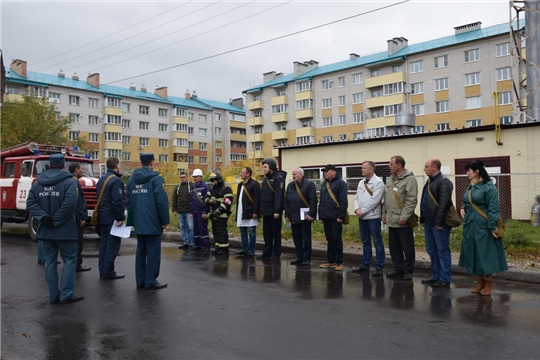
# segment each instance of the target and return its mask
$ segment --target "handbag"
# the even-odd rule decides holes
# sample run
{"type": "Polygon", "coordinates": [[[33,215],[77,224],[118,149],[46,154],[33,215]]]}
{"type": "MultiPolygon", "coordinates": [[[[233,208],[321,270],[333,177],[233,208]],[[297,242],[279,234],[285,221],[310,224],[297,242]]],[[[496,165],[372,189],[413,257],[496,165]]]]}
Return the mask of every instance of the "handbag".
{"type": "Polygon", "coordinates": [[[97,201],[96,205],[92,214],[90,224],[94,226],[100,225],[99,224],[99,206],[103,197],[104,191],[107,184],[109,180],[115,176],[116,175],[110,175],[105,181],[102,188],[97,201]]]}
{"type": "MultiPolygon", "coordinates": [[[[326,186],[328,191],[329,191],[329,194],[333,200],[336,204],[339,209],[340,207],[340,205],[332,191],[330,186],[328,182],[326,182],[326,186]]],[[[343,224],[346,225],[350,223],[349,215],[348,210],[346,210],[346,214],[343,220],[342,221],[343,224]]]]}
{"type": "MultiPolygon", "coordinates": [[[[445,217],[445,224],[450,227],[453,228],[459,227],[461,224],[461,219],[458,214],[453,204],[448,210],[445,217]]],[[[431,192],[430,187],[430,180],[428,180],[428,192],[430,196],[434,202],[437,207],[439,207],[439,205],[435,198],[431,192]]]]}
{"type": "MultiPolygon", "coordinates": [[[[406,225],[409,227],[414,228],[418,226],[418,222],[419,218],[414,212],[406,222],[406,225]]],[[[396,201],[401,209],[404,207],[395,190],[394,191],[393,189],[393,194],[396,201]]],[[[392,188],[394,189],[395,187],[395,181],[396,180],[392,179],[392,188]]]]}
{"type": "MultiPolygon", "coordinates": [[[[497,230],[497,237],[499,238],[503,238],[505,233],[505,224],[501,217],[500,216],[496,224],[497,230]]],[[[469,195],[469,200],[474,209],[483,217],[487,220],[488,218],[487,214],[475,204],[472,202],[471,191],[473,190],[469,190],[468,197],[469,195]]]]}

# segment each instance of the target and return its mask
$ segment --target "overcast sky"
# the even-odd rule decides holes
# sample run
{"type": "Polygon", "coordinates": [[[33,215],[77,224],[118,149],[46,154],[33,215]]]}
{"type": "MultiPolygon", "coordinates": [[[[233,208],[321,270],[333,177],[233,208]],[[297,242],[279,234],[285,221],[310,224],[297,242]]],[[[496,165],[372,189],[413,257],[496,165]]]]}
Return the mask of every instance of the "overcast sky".
{"type": "Polygon", "coordinates": [[[132,83],[139,89],[143,83],[150,92],[157,86],[168,86],[170,95],[183,97],[185,90],[196,91],[198,97],[225,102],[232,98],[242,97],[242,91],[262,82],[262,73],[270,71],[292,73],[294,61],[315,60],[324,65],[348,59],[351,52],[363,55],[386,50],[386,40],[401,36],[407,38],[411,44],[453,34],[455,26],[481,21],[483,27],[508,22],[510,18],[509,1],[410,1],[399,4],[401,1],[302,1],[298,0],[266,1],[195,0],[182,2],[125,2],[39,1],[30,2],[3,0],[1,11],[2,21],[2,48],[6,68],[13,59],[27,60],[29,71],[56,75],[61,68],[69,77],[76,71],[82,80],[90,73],[101,73],[101,83],[127,87],[132,83]],[[353,18],[305,32],[201,61],[198,60],[349,17],[353,18]],[[171,69],[130,79],[125,79],[171,67],[171,69]]]}

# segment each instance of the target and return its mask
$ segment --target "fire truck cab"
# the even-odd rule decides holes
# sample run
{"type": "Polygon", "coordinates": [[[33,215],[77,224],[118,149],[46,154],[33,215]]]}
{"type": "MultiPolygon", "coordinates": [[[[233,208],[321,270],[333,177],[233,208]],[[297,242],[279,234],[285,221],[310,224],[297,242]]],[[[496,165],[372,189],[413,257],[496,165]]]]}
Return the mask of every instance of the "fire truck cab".
{"type": "Polygon", "coordinates": [[[84,170],[84,175],[79,180],[84,192],[88,207],[88,218],[92,215],[96,202],[96,186],[98,179],[94,177],[93,161],[87,158],[84,154],[65,146],[58,146],[47,144],[38,144],[34,142],[28,142],[1,150],[1,171],[0,176],[1,210],[1,222],[22,223],[28,221],[29,234],[34,240],[38,222],[31,217],[26,209],[26,202],[30,188],[39,175],[48,170],[49,162],[49,156],[56,153],[64,153],[66,161],[64,170],[66,171],[71,163],[76,162],[80,163],[84,170]]]}

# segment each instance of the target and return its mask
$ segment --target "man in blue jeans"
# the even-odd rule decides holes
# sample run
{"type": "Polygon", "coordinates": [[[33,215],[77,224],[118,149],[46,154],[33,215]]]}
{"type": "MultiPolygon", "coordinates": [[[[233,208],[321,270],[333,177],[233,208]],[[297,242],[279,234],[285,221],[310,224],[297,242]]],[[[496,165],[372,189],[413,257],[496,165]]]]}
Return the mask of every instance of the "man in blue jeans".
{"type": "Polygon", "coordinates": [[[363,245],[363,259],[360,266],[351,270],[355,273],[369,272],[372,259],[372,250],[371,237],[375,245],[376,253],[376,259],[374,276],[382,276],[385,263],[385,251],[381,233],[381,201],[385,192],[385,186],[383,182],[375,173],[375,164],[371,161],[364,161],[361,169],[364,179],[359,182],[354,201],[355,214],[359,220],[359,225],[360,235],[363,245]]]}
{"type": "Polygon", "coordinates": [[[431,158],[426,161],[424,168],[425,173],[429,177],[423,189],[421,204],[421,212],[420,223],[424,228],[426,250],[430,256],[432,269],[432,277],[422,280],[422,284],[429,284],[435,287],[448,287],[451,281],[451,252],[449,246],[451,228],[445,224],[445,220],[446,214],[452,205],[451,197],[453,190],[453,185],[451,181],[440,172],[441,164],[440,160],[435,158],[431,158]]]}
{"type": "Polygon", "coordinates": [[[253,257],[256,249],[256,231],[258,224],[258,218],[260,202],[261,187],[259,183],[252,179],[252,169],[249,167],[244,167],[240,173],[240,177],[243,181],[238,184],[237,193],[237,210],[236,214],[237,218],[237,226],[240,229],[242,245],[242,250],[236,253],[236,255],[253,257]]]}
{"type": "Polygon", "coordinates": [[[178,248],[188,249],[194,245],[193,224],[193,220],[190,215],[190,209],[191,193],[195,188],[193,183],[189,181],[187,173],[181,171],[180,177],[181,181],[177,186],[172,196],[172,207],[173,215],[178,216],[179,226],[180,227],[183,244],[178,248]]]}

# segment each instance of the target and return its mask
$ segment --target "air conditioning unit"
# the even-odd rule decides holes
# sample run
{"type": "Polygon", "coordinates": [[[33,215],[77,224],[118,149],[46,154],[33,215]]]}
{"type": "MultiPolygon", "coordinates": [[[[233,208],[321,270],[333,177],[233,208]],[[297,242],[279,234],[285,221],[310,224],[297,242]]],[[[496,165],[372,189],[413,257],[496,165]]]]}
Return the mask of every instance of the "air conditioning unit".
{"type": "Polygon", "coordinates": [[[82,100],[83,96],[84,95],[79,95],[79,99],[80,97],[82,100]]]}
{"type": "Polygon", "coordinates": [[[139,149],[142,150],[143,149],[143,145],[139,145],[139,149]]]}
{"type": "Polygon", "coordinates": [[[79,116],[82,117],[84,116],[84,113],[80,113],[79,116]]]}
{"type": "Polygon", "coordinates": [[[98,118],[101,119],[102,119],[102,115],[98,115],[98,118]]]}

